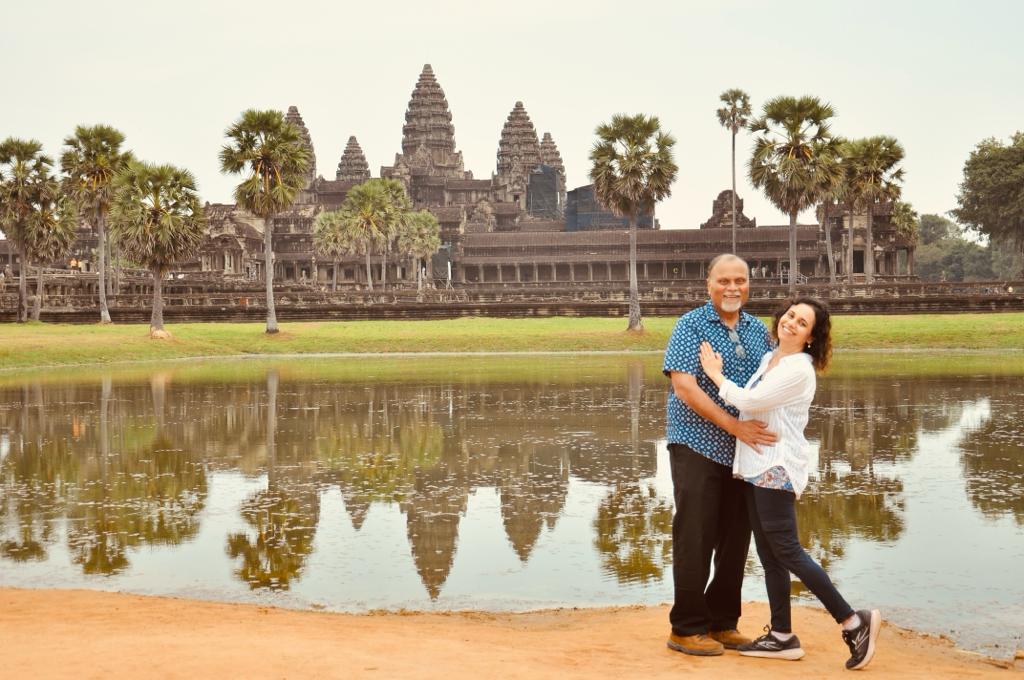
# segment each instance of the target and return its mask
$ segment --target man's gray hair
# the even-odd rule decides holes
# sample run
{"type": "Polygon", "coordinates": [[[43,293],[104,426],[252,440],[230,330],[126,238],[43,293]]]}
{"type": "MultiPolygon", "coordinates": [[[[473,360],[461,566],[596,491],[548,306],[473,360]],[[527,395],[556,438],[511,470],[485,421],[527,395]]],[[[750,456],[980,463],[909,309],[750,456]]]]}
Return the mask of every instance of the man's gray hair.
{"type": "Polygon", "coordinates": [[[744,264],[749,274],[750,268],[747,262],[742,258],[731,253],[724,253],[714,257],[709,263],[707,269],[707,276],[710,280],[711,273],[720,262],[738,261],[744,264]]]}

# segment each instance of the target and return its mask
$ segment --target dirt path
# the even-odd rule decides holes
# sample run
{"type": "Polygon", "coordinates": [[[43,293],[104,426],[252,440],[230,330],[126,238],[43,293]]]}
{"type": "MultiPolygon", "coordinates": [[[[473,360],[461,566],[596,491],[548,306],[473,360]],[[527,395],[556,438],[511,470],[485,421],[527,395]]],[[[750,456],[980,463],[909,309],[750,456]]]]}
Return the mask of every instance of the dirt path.
{"type": "MultiPolygon", "coordinates": [[[[808,655],[799,662],[742,658],[730,651],[723,657],[695,658],[666,649],[667,608],[657,607],[546,611],[522,614],[460,613],[347,615],[86,591],[0,589],[0,677],[7,678],[326,678],[499,678],[644,678],[741,678],[751,680],[785,677],[813,678],[852,677],[842,668],[847,654],[834,624],[822,610],[795,608],[795,626],[808,655]]],[[[864,673],[875,678],[927,678],[1024,677],[969,654],[954,650],[948,643],[886,625],[882,630],[877,657],[864,673]]],[[[766,605],[752,602],[745,608],[745,633],[752,634],[767,617],[766,605]]]]}

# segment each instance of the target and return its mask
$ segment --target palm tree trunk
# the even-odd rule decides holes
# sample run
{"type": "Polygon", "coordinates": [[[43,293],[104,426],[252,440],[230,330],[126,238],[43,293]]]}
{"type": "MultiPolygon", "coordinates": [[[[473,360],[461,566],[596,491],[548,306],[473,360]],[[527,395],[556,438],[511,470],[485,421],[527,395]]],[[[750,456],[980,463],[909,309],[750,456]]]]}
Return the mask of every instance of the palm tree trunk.
{"type": "Polygon", "coordinates": [[[335,292],[337,291],[338,277],[338,260],[336,257],[333,261],[333,266],[332,287],[332,291],[335,292]]]}
{"type": "Polygon", "coordinates": [[[270,369],[267,373],[266,439],[266,450],[268,470],[268,485],[276,485],[277,472],[276,467],[276,436],[277,422],[276,411],[279,377],[278,370],[270,369]]]}
{"type": "Polygon", "coordinates": [[[116,245],[112,245],[112,251],[114,255],[113,293],[116,297],[120,293],[122,272],[122,259],[120,250],[116,245]]]}
{"type": "Polygon", "coordinates": [[[849,212],[846,260],[847,268],[847,278],[850,285],[854,284],[854,279],[853,264],[854,260],[853,253],[854,226],[854,211],[851,205],[849,212]]]}
{"type": "Polygon", "coordinates": [[[643,328],[638,291],[637,268],[637,232],[635,212],[629,215],[629,283],[630,287],[629,294],[629,320],[628,331],[642,332],[643,328]]]}
{"type": "Polygon", "coordinates": [[[20,324],[28,320],[27,311],[27,265],[24,248],[18,247],[17,251],[20,262],[19,267],[19,281],[17,315],[17,319],[20,324]]]}
{"type": "Polygon", "coordinates": [[[162,287],[162,268],[158,266],[152,268],[153,280],[153,296],[150,331],[164,331],[163,312],[162,287]]]}
{"type": "Polygon", "coordinates": [[[732,139],[732,194],[731,198],[732,204],[732,253],[737,255],[737,227],[736,204],[736,181],[735,158],[736,154],[735,149],[736,132],[733,130],[732,139]]]}
{"type": "Polygon", "coordinates": [[[95,211],[95,216],[98,238],[98,261],[97,265],[98,279],[98,286],[100,313],[100,322],[106,324],[111,323],[111,318],[109,312],[107,301],[106,286],[106,246],[105,217],[97,204],[95,211]]]}
{"type": "Polygon", "coordinates": [[[830,283],[833,287],[836,283],[836,264],[833,255],[831,236],[831,229],[828,223],[827,212],[827,207],[825,203],[822,206],[822,225],[824,229],[827,257],[829,267],[830,283]]]}
{"type": "Polygon", "coordinates": [[[865,247],[865,282],[871,285],[874,281],[875,259],[873,247],[873,202],[869,202],[867,206],[867,213],[865,247]]]}
{"type": "Polygon", "coordinates": [[[386,290],[387,286],[387,269],[388,253],[386,249],[382,254],[382,261],[381,278],[382,290],[386,290]]]}
{"type": "Polygon", "coordinates": [[[105,278],[107,286],[107,297],[113,295],[113,245],[108,236],[106,239],[106,267],[105,278]]]}
{"type": "Polygon", "coordinates": [[[797,211],[793,210],[790,214],[789,235],[789,292],[791,295],[796,293],[796,284],[798,269],[797,250],[796,252],[797,242],[796,236],[797,234],[797,211]]]}
{"type": "Polygon", "coordinates": [[[365,262],[366,270],[367,285],[369,291],[373,291],[372,274],[372,267],[371,265],[369,249],[367,249],[365,262]]]}
{"type": "Polygon", "coordinates": [[[40,320],[44,289],[43,285],[44,279],[43,267],[40,263],[37,268],[37,290],[33,307],[31,318],[36,321],[40,320]]]}
{"type": "Polygon", "coordinates": [[[417,288],[419,291],[423,291],[423,284],[422,267],[418,257],[412,256],[412,265],[415,271],[416,278],[417,282],[417,288]]]}
{"type": "Polygon", "coordinates": [[[267,313],[266,322],[266,334],[276,334],[278,330],[273,290],[274,270],[274,255],[272,247],[272,217],[266,217],[264,221],[265,288],[267,313]]]}

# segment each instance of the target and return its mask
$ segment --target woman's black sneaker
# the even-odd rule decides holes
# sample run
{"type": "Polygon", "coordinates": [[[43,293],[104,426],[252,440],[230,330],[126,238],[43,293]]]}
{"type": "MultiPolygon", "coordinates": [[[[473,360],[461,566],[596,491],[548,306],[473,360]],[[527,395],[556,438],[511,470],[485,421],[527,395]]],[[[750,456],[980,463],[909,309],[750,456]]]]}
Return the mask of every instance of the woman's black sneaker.
{"type": "Polygon", "coordinates": [[[873,658],[875,651],[876,641],[881,625],[881,618],[879,610],[859,610],[855,612],[862,622],[856,629],[842,632],[843,639],[850,648],[851,656],[845,665],[847,669],[855,670],[864,668],[873,658]]]}
{"type": "Polygon", "coordinates": [[[796,635],[792,635],[787,641],[778,640],[769,629],[766,634],[744,645],[739,645],[737,649],[740,655],[767,658],[774,658],[786,660],[798,660],[804,656],[804,652],[796,635]]]}

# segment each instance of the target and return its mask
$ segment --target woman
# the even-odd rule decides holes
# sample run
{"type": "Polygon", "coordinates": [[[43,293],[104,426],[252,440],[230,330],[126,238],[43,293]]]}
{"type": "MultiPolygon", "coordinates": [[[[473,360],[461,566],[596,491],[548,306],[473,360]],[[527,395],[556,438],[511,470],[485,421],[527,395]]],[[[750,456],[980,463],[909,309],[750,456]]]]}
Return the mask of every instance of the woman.
{"type": "Polygon", "coordinates": [[[722,359],[707,342],[702,345],[700,360],[705,373],[719,388],[719,397],[740,410],[740,419],[756,418],[768,423],[768,430],[778,434],[777,443],[756,450],[737,440],[733,474],[749,483],[745,488],[748,511],[758,554],[764,570],[771,612],[771,626],[763,636],[737,648],[742,655],[797,660],[805,654],[792,630],[790,606],[790,573],[794,574],[810,589],[842,627],[842,636],[852,654],[845,667],[860,670],[872,660],[881,623],[879,610],[852,610],[821,567],[799,545],[794,504],[808,483],[807,443],[803,433],[816,387],[815,371],[824,372],[831,358],[831,325],[827,306],[817,299],[805,297],[786,303],[775,314],[771,332],[777,343],[776,349],[763,357],[761,364],[744,388],[726,379],[722,373],[722,359]]]}

